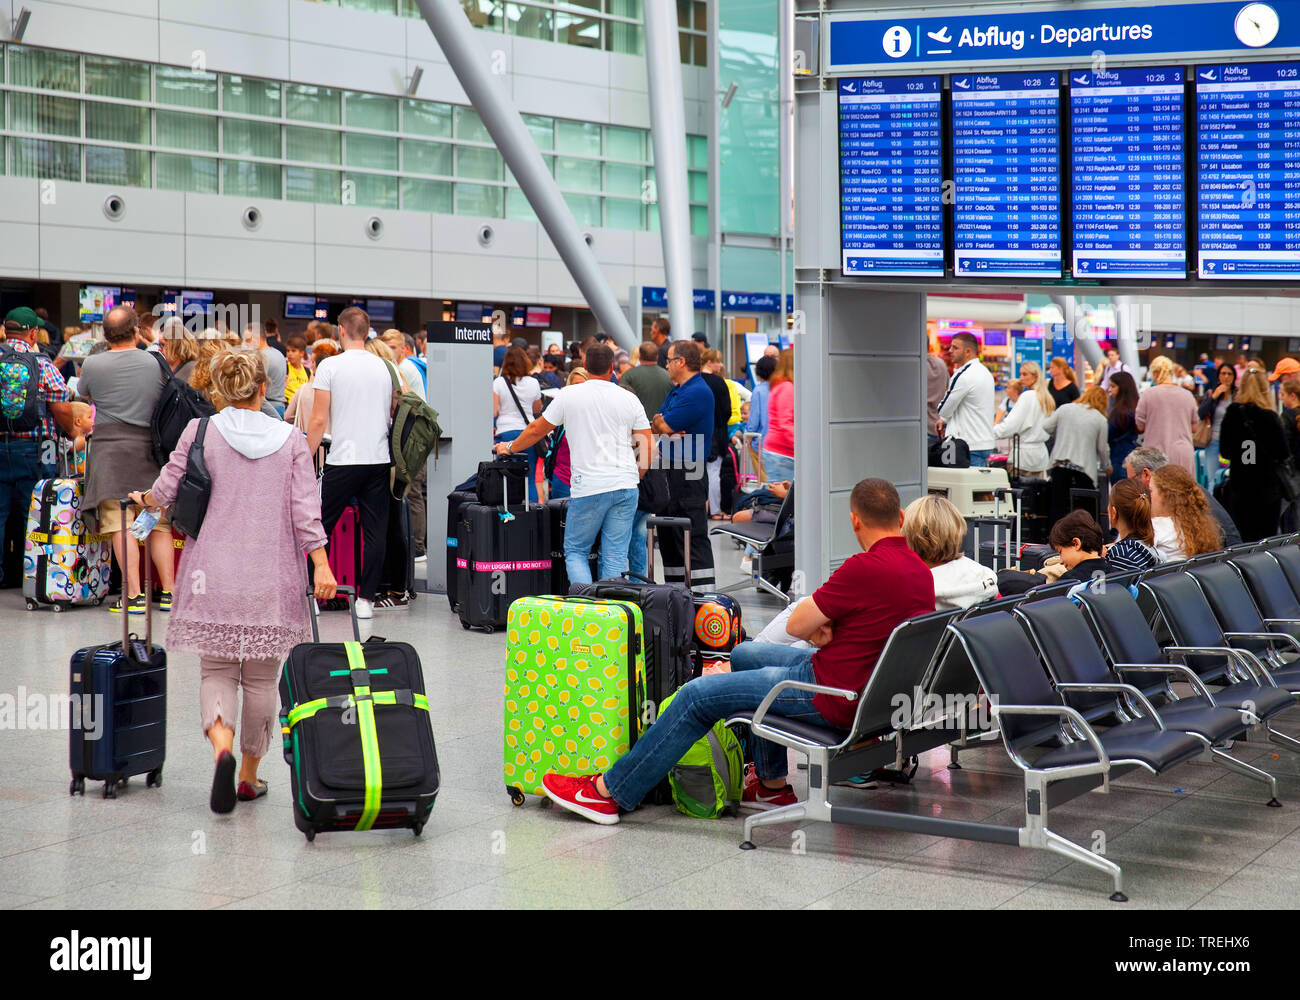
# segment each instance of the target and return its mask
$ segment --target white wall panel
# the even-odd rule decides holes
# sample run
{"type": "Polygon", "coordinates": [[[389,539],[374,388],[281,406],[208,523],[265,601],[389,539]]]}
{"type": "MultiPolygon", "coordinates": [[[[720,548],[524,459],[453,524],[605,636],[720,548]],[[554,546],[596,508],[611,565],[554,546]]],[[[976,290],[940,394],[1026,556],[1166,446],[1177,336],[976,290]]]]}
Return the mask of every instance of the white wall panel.
{"type": "MultiPolygon", "coordinates": [[[[384,14],[341,8],[327,8],[318,3],[292,2],[286,9],[287,27],[283,34],[289,35],[292,41],[324,46],[340,51],[345,50],[351,52],[364,51],[383,54],[396,59],[404,58],[406,45],[406,19],[384,14]]],[[[332,59],[333,68],[339,68],[344,60],[332,59]]]]}
{"type": "Polygon", "coordinates": [[[294,40],[289,43],[289,78],[299,82],[398,96],[404,94],[406,63],[400,52],[392,55],[367,51],[341,50],[337,47],[294,40]]]}
{"type": "Polygon", "coordinates": [[[97,281],[115,284],[127,283],[165,284],[176,279],[177,273],[184,273],[184,238],[178,233],[111,232],[101,228],[42,225],[40,237],[40,266],[42,279],[97,281]]]}
{"type": "Polygon", "coordinates": [[[0,223],[26,223],[37,224],[39,220],[39,186],[42,182],[36,179],[0,177],[0,223]]]}
{"type": "Polygon", "coordinates": [[[563,82],[604,89],[610,86],[610,56],[604,51],[569,45],[557,46],[556,43],[518,37],[511,39],[514,60],[508,71],[515,74],[550,79],[556,83],[556,49],[563,48],[563,82]]]}
{"type": "Polygon", "coordinates": [[[310,204],[275,200],[212,195],[186,194],[185,199],[185,232],[188,237],[216,236],[243,240],[249,243],[272,242],[303,242],[309,247],[315,240],[315,206],[310,204]],[[248,231],[242,224],[243,211],[254,206],[262,216],[256,231],[248,231]]]}
{"type": "Polygon", "coordinates": [[[361,250],[413,250],[427,254],[432,248],[431,234],[428,217],[425,213],[346,206],[316,205],[315,210],[315,231],[317,244],[345,246],[361,250]],[[383,230],[378,239],[371,239],[366,233],[366,224],[371,217],[381,220],[383,230]]]}
{"type": "Polygon", "coordinates": [[[215,29],[281,38],[286,38],[290,32],[289,0],[157,0],[158,15],[161,20],[211,27],[215,29]]]}
{"type": "Polygon", "coordinates": [[[405,297],[428,297],[432,295],[429,254],[425,252],[377,247],[354,247],[319,244],[315,248],[317,291],[350,294],[382,292],[405,297]]]}
{"type": "Polygon", "coordinates": [[[553,300],[539,296],[536,259],[532,257],[489,256],[434,251],[433,256],[432,285],[441,296],[494,299],[515,297],[549,302],[553,300]]]}
{"type": "Polygon", "coordinates": [[[486,219],[438,214],[432,217],[432,245],[435,253],[453,253],[492,258],[500,256],[536,258],[539,224],[524,220],[486,219]],[[478,242],[479,229],[485,225],[491,226],[495,236],[487,248],[478,242]]]}
{"type": "Polygon", "coordinates": [[[650,128],[650,119],[649,98],[646,93],[628,90],[615,89],[608,92],[608,123],[645,129],[650,128]]]}
{"type": "MultiPolygon", "coordinates": [[[[52,202],[39,204],[40,224],[52,227],[71,226],[109,231],[126,240],[133,234],[144,232],[181,234],[184,226],[184,194],[174,192],[106,185],[57,182],[52,202]],[[110,220],[103,212],[104,201],[112,194],[121,197],[125,204],[123,215],[118,221],[110,220]]],[[[120,252],[129,252],[129,244],[123,244],[120,252]]]]}
{"type": "Polygon", "coordinates": [[[609,123],[609,92],[604,88],[560,81],[553,77],[516,75],[512,79],[514,100],[520,112],[555,116],[590,122],[609,123]]]}
{"type": "Polygon", "coordinates": [[[203,53],[209,70],[280,80],[289,79],[289,46],[286,39],[201,25],[160,20],[158,28],[159,62],[190,67],[195,52],[203,53]]]}
{"type": "Polygon", "coordinates": [[[6,219],[0,226],[4,235],[0,239],[0,275],[16,278],[40,278],[40,227],[34,223],[23,223],[13,222],[6,219]]]}
{"type": "MultiPolygon", "coordinates": [[[[101,13],[106,13],[137,16],[156,20],[159,12],[159,0],[38,0],[37,4],[24,0],[20,3],[5,0],[0,6],[0,11],[9,11],[12,18],[23,5],[34,10],[36,6],[46,7],[55,6],[86,9],[101,13]]],[[[27,35],[25,41],[31,42],[31,36],[27,35]]]]}
{"type": "Polygon", "coordinates": [[[185,238],[186,273],[184,282],[170,281],[198,287],[227,287],[310,293],[316,291],[315,274],[315,248],[311,242],[284,242],[247,235],[241,236],[189,235],[185,238]]]}
{"type": "MultiPolygon", "coordinates": [[[[86,39],[88,50],[99,55],[118,56],[150,61],[159,61],[158,23],[148,4],[114,3],[107,10],[104,3],[76,5],[38,0],[25,0],[24,4],[31,12],[31,18],[23,41],[32,46],[66,49],[76,46],[77,40],[86,39]]],[[[5,24],[5,38],[8,39],[8,23],[5,24]]]]}
{"type": "MultiPolygon", "coordinates": [[[[539,260],[537,263],[539,294],[542,301],[557,303],[586,303],[575,282],[563,264],[555,261],[539,260]]],[[[628,287],[631,281],[625,281],[613,286],[617,297],[619,289],[628,287]]]]}

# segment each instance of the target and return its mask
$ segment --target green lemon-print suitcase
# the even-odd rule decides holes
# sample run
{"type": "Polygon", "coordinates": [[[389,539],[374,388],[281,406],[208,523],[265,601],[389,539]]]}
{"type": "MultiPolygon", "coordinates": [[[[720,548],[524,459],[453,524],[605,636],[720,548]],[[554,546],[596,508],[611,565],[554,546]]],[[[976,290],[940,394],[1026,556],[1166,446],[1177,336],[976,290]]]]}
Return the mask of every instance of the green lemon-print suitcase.
{"type": "Polygon", "coordinates": [[[514,805],[523,805],[525,795],[543,795],[542,778],[549,771],[571,776],[605,771],[626,752],[636,740],[644,694],[645,663],[641,609],[629,602],[573,597],[540,596],[515,599],[508,611],[504,727],[504,780],[514,805]]]}

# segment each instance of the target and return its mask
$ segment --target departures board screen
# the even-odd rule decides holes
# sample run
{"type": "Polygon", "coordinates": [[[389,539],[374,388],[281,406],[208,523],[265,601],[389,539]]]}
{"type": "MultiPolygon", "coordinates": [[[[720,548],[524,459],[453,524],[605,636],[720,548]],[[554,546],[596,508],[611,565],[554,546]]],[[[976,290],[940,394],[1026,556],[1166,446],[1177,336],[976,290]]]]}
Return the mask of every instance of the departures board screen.
{"type": "Polygon", "coordinates": [[[1243,279],[1300,278],[1300,64],[1242,64],[1199,67],[1196,71],[1196,133],[1198,176],[1198,275],[1206,279],[1243,279]]]}
{"type": "Polygon", "coordinates": [[[1054,72],[954,75],[951,80],[953,175],[954,187],[953,266],[955,276],[1060,277],[1062,268],[1060,177],[1059,75],[1054,72]]]}
{"type": "Polygon", "coordinates": [[[1070,73],[1070,131],[1072,150],[1073,273],[1080,277],[1119,278],[1186,278],[1184,163],[1184,72],[1179,66],[1105,71],[1074,71],[1070,73]]]}
{"type": "Polygon", "coordinates": [[[841,184],[841,246],[844,275],[944,276],[945,256],[943,235],[941,81],[939,76],[916,77],[852,78],[839,80],[839,137],[841,184]]]}

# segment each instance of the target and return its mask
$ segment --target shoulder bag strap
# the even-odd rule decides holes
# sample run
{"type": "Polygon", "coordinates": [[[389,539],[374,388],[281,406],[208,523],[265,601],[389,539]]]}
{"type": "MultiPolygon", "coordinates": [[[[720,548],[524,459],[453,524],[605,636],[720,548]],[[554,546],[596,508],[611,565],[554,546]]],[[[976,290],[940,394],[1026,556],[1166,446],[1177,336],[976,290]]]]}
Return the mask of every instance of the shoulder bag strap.
{"type": "Polygon", "coordinates": [[[512,384],[506,376],[501,376],[506,385],[515,404],[526,426],[531,422],[529,418],[526,414],[512,384]]]}
{"type": "Polygon", "coordinates": [[[155,357],[162,369],[164,377],[164,384],[173,380],[175,377],[170,365],[160,352],[153,352],[145,351],[155,357]]]}

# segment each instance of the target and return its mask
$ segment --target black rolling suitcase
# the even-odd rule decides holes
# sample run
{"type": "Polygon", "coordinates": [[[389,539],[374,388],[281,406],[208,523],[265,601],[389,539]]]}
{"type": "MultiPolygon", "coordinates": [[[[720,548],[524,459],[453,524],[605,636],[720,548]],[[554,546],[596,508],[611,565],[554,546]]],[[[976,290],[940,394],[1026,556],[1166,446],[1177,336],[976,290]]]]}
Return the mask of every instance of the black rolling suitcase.
{"type": "MultiPolygon", "coordinates": [[[[71,773],[70,795],[84,794],[86,779],[104,781],[103,797],[114,798],[117,786],[126,784],[130,775],[147,774],[146,786],[160,786],[165,756],[167,656],[163,647],[152,645],[151,560],[145,559],[143,588],[146,596],[145,637],[142,642],[129,632],[129,614],[122,612],[122,641],[80,649],[71,657],[70,672],[71,717],[69,761],[71,773]]],[[[123,501],[123,534],[128,545],[135,542],[127,533],[126,501],[123,501]]]]}
{"type": "MultiPolygon", "coordinates": [[[[568,593],[570,585],[564,551],[565,530],[569,498],[550,499],[545,506],[549,514],[552,575],[551,593],[563,595],[568,593]]],[[[598,575],[599,545],[600,537],[598,533],[589,556],[589,571],[593,581],[598,575]]]]}
{"type": "Polygon", "coordinates": [[[420,659],[412,646],[403,642],[360,641],[352,588],[339,587],[339,593],[348,595],[355,642],[320,643],[310,591],[308,600],[315,642],[300,644],[291,651],[283,669],[279,686],[284,757],[290,768],[294,824],[311,842],[318,832],[410,828],[418,836],[429,817],[439,789],[440,776],[420,659]]]}
{"type": "Polygon", "coordinates": [[[391,500],[384,561],[379,587],[381,593],[403,594],[413,601],[416,595],[415,578],[414,545],[412,531],[409,499],[404,498],[400,501],[391,500]]]}
{"type": "Polygon", "coordinates": [[[446,565],[446,593],[451,610],[455,612],[458,608],[459,600],[459,579],[460,573],[457,567],[458,545],[458,531],[463,508],[468,504],[477,502],[476,492],[472,490],[458,490],[449,494],[447,498],[446,565]]]}
{"type": "MultiPolygon", "coordinates": [[[[523,505],[514,507],[471,503],[463,507],[457,535],[457,562],[459,582],[458,614],[464,629],[476,628],[489,633],[506,625],[509,606],[516,598],[545,594],[552,591],[552,548],[550,540],[550,513],[546,507],[528,503],[526,482],[521,479],[519,488],[523,490],[523,505]]],[[[513,484],[508,481],[504,486],[506,497],[514,493],[513,484]]]]}

